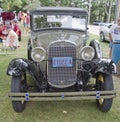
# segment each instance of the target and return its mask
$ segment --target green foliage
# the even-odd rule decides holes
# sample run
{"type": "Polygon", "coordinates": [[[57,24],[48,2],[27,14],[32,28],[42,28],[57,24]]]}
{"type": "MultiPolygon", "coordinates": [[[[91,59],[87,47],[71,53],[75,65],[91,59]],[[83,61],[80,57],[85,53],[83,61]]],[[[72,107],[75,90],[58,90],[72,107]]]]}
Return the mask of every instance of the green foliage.
{"type": "Polygon", "coordinates": [[[37,8],[35,7],[46,6],[72,6],[81,8],[85,8],[85,9],[89,10],[89,6],[91,6],[91,11],[90,14],[91,12],[90,19],[91,23],[93,23],[93,21],[97,20],[101,20],[105,22],[108,21],[113,21],[115,18],[115,2],[117,1],[113,0],[91,0],[91,5],[90,4],[90,0],[59,0],[59,2],[55,2],[58,0],[0,0],[0,8],[1,6],[4,10],[9,11],[16,11],[18,12],[20,10],[29,10],[37,8]]]}
{"type": "Polygon", "coordinates": [[[1,6],[4,10],[9,11],[14,11],[15,9],[14,8],[16,7],[21,8],[22,6],[21,7],[22,3],[22,0],[4,0],[3,2],[2,0],[1,6]]]}
{"type": "Polygon", "coordinates": [[[70,6],[70,0],[61,0],[61,6],[70,6]]]}
{"type": "Polygon", "coordinates": [[[23,10],[30,10],[35,9],[40,6],[41,6],[41,4],[39,0],[26,0],[26,5],[23,6],[23,10]]]}
{"type": "Polygon", "coordinates": [[[47,27],[47,18],[45,17],[37,17],[39,18],[35,18],[35,22],[37,26],[37,28],[43,28],[47,27]]]}
{"type": "Polygon", "coordinates": [[[114,3],[115,5],[115,0],[103,0],[105,1],[101,0],[97,1],[98,0],[95,0],[90,3],[92,4],[91,11],[91,22],[95,21],[96,20],[100,20],[105,22],[109,21],[108,22],[111,20],[113,21],[115,18],[114,19],[115,16],[110,16],[114,14],[115,15],[115,7],[114,3]],[[111,19],[109,19],[110,17],[111,19]]]}
{"type": "Polygon", "coordinates": [[[41,6],[55,6],[56,5],[55,0],[40,0],[41,6]]]}

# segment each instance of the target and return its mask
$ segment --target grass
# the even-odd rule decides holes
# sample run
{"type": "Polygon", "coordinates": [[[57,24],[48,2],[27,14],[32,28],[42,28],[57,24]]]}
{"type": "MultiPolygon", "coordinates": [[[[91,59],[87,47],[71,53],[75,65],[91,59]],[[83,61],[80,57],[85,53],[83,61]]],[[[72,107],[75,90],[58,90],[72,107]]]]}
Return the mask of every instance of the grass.
{"type": "MultiPolygon", "coordinates": [[[[26,57],[26,48],[28,37],[28,36],[24,34],[21,42],[20,43],[20,47],[18,52],[17,55],[10,55],[4,56],[6,55],[0,55],[0,122],[90,122],[88,121],[95,122],[114,122],[119,122],[120,120],[120,89],[119,78],[117,77],[113,77],[114,79],[115,88],[117,92],[117,96],[114,100],[113,105],[111,109],[108,113],[104,113],[100,112],[96,106],[95,100],[81,101],[75,101],[49,102],[28,102],[25,111],[22,113],[16,113],[12,108],[11,102],[7,95],[10,90],[11,78],[10,76],[6,75],[6,73],[7,67],[9,63],[13,58],[22,57],[26,57]]],[[[101,47],[103,50],[105,56],[108,57],[109,48],[108,47],[108,43],[101,43],[101,47]]],[[[90,35],[90,40],[94,39],[98,39],[98,37],[94,35],[90,35]]]]}

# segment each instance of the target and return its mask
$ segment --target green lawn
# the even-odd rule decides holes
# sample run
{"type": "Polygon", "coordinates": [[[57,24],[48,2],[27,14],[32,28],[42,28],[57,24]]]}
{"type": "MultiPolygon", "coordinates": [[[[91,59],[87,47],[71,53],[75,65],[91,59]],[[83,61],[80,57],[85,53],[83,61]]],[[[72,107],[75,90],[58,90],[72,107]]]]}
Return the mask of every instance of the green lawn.
{"type": "MultiPolygon", "coordinates": [[[[100,112],[96,106],[95,100],[79,101],[73,101],[49,102],[28,102],[25,111],[22,113],[16,113],[12,108],[11,102],[7,95],[10,90],[11,78],[11,77],[6,75],[6,70],[8,65],[11,60],[12,59],[18,57],[27,57],[26,54],[26,50],[28,38],[29,37],[25,34],[24,34],[21,42],[20,43],[20,47],[18,50],[17,55],[10,55],[4,56],[6,55],[0,55],[0,122],[90,122],[120,122],[120,89],[119,78],[117,77],[113,77],[114,79],[115,88],[117,92],[117,95],[115,99],[114,100],[113,105],[111,109],[108,113],[104,113],[100,112]]],[[[104,57],[108,57],[109,48],[108,47],[108,43],[101,43],[101,47],[104,53],[104,57]]],[[[91,35],[90,38],[90,40],[94,39],[98,39],[98,37],[93,35],[91,35]]]]}

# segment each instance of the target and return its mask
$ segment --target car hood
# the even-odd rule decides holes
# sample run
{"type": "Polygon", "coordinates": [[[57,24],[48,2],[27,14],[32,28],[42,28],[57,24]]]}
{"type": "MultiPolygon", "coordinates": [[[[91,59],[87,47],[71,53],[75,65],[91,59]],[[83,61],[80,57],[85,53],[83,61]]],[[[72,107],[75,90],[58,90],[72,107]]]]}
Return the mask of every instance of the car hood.
{"type": "Polygon", "coordinates": [[[74,31],[70,30],[47,30],[43,31],[39,31],[35,33],[32,33],[32,37],[36,38],[32,40],[34,41],[32,42],[35,42],[37,46],[44,47],[42,48],[47,49],[49,45],[55,41],[59,41],[57,40],[61,41],[66,40],[76,44],[78,46],[83,46],[86,42],[87,35],[83,32],[74,31]]]}

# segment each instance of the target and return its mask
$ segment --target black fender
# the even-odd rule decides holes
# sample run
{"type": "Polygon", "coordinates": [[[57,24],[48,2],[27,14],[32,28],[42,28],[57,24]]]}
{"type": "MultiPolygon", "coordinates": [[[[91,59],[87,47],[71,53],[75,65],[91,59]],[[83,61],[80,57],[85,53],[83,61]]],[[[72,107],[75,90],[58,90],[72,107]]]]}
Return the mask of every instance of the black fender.
{"type": "Polygon", "coordinates": [[[93,76],[97,74],[98,73],[111,74],[115,74],[116,72],[116,67],[115,63],[111,60],[109,59],[101,58],[101,59],[89,61],[86,61],[82,62],[82,67],[84,71],[88,72],[93,76]]]}
{"type": "Polygon", "coordinates": [[[110,59],[101,58],[98,64],[97,63],[97,67],[96,72],[101,72],[107,74],[115,74],[116,72],[116,66],[114,62],[110,59]]]}
{"type": "Polygon", "coordinates": [[[102,53],[99,42],[98,40],[93,40],[90,42],[90,46],[94,48],[95,52],[95,57],[93,58],[101,58],[102,57],[102,53]]]}
{"type": "Polygon", "coordinates": [[[21,76],[26,73],[29,73],[32,77],[36,83],[37,86],[41,89],[45,89],[47,86],[46,81],[47,81],[45,76],[43,72],[42,72],[40,68],[39,69],[35,62],[31,61],[27,59],[17,58],[18,59],[13,59],[9,64],[7,70],[7,74],[11,76],[17,76],[15,77],[20,76],[21,76]]]}
{"type": "Polygon", "coordinates": [[[111,59],[107,58],[102,58],[102,53],[99,42],[98,40],[93,40],[90,42],[90,46],[94,48],[95,52],[95,57],[93,58],[98,59],[96,63],[96,60],[94,63],[96,64],[93,66],[96,66],[94,70],[93,69],[94,73],[99,72],[100,72],[108,74],[115,74],[116,72],[116,65],[115,64],[111,59]]]}
{"type": "Polygon", "coordinates": [[[30,63],[30,61],[26,59],[18,58],[17,59],[13,59],[9,64],[7,70],[7,74],[11,76],[20,76],[29,70],[31,69],[29,69],[30,63]]]}

